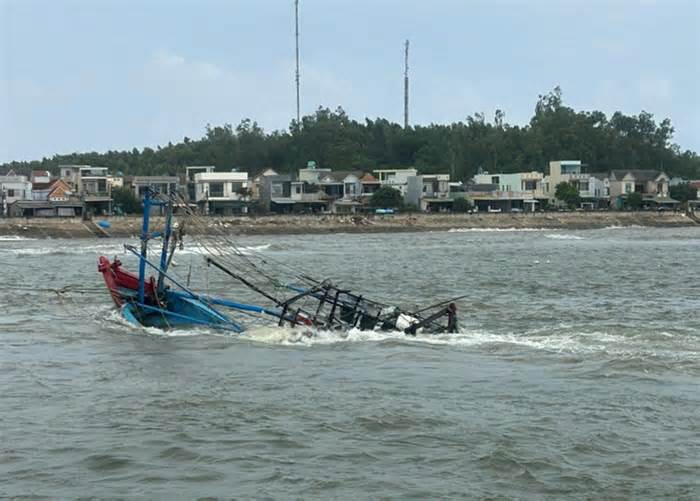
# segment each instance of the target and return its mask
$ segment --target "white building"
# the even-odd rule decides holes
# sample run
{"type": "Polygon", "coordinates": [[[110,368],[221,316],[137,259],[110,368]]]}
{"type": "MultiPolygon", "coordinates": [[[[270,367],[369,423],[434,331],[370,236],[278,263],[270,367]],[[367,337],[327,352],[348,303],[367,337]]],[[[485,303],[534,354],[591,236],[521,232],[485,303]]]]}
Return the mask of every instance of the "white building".
{"type": "Polygon", "coordinates": [[[248,172],[202,172],[194,175],[195,195],[195,203],[207,214],[230,215],[236,213],[248,213],[249,190],[248,172]]]}
{"type": "Polygon", "coordinates": [[[409,178],[419,175],[417,171],[414,167],[409,169],[380,169],[374,171],[374,175],[378,180],[382,186],[389,186],[400,191],[404,197],[406,196],[408,187],[409,178]]]}
{"type": "Polygon", "coordinates": [[[577,188],[581,201],[581,206],[591,208],[609,204],[609,190],[610,186],[604,174],[590,174],[582,172],[582,162],[578,160],[561,160],[549,162],[549,174],[543,178],[544,192],[552,204],[562,203],[557,200],[555,195],[557,186],[564,182],[570,183],[577,188]]]}
{"type": "Polygon", "coordinates": [[[0,176],[0,207],[1,215],[8,215],[8,209],[9,205],[17,201],[26,200],[32,200],[32,185],[26,176],[21,176],[15,175],[14,171],[9,171],[8,175],[0,176]]]}

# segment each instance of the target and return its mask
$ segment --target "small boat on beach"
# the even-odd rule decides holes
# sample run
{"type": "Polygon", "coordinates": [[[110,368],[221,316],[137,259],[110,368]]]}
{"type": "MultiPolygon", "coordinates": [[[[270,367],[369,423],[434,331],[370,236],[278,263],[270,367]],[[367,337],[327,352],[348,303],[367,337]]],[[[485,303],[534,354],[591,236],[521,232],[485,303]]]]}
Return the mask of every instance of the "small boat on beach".
{"type": "Polygon", "coordinates": [[[355,328],[367,330],[399,331],[407,334],[457,332],[457,298],[441,301],[425,308],[410,311],[371,300],[334,284],[329,280],[318,280],[291,265],[253,251],[240,249],[222,229],[214,227],[195,212],[176,193],[165,195],[148,189],[144,198],[140,249],[127,244],[124,248],[138,258],[138,273],[125,270],[120,260],[99,256],[97,269],[102,275],[111,297],[124,319],[134,324],[165,329],[200,326],[242,334],[251,323],[330,330],[349,330],[355,328]],[[170,272],[174,254],[183,246],[184,226],[193,225],[210,225],[211,231],[191,240],[207,264],[259,296],[262,304],[252,304],[194,291],[189,286],[189,276],[186,282],[170,272]],[[165,216],[162,231],[152,231],[150,216],[153,208],[161,208],[165,216]],[[160,254],[157,260],[149,259],[149,243],[160,240],[160,254]],[[181,223],[175,226],[173,211],[176,206],[184,211],[181,223]]]}

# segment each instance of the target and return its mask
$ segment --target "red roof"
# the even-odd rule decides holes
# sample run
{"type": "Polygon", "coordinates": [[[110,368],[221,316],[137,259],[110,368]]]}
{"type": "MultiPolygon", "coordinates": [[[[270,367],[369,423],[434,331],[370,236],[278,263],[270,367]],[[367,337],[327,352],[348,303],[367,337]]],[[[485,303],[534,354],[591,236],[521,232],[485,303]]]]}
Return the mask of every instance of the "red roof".
{"type": "Polygon", "coordinates": [[[379,181],[370,173],[365,173],[360,179],[361,182],[373,183],[379,181]]]}

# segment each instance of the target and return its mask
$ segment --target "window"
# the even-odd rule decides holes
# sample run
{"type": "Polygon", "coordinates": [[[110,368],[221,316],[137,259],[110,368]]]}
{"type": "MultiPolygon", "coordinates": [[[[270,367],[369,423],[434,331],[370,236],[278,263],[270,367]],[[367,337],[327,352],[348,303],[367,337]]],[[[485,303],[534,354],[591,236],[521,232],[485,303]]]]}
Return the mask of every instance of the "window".
{"type": "Polygon", "coordinates": [[[13,189],[8,189],[7,194],[8,197],[14,197],[15,195],[15,190],[13,189]]]}
{"type": "Polygon", "coordinates": [[[589,189],[589,182],[587,181],[579,181],[579,185],[578,187],[579,191],[588,191],[589,189]]]}
{"type": "Polygon", "coordinates": [[[220,182],[216,182],[218,183],[209,183],[209,196],[212,197],[223,197],[224,195],[224,183],[220,182]]]}
{"type": "Polygon", "coordinates": [[[523,189],[526,191],[533,191],[537,189],[537,181],[533,180],[527,180],[523,181],[523,189]]]}
{"type": "Polygon", "coordinates": [[[657,194],[660,194],[664,192],[663,188],[663,184],[664,183],[661,182],[657,183],[657,194]]]}
{"type": "Polygon", "coordinates": [[[634,191],[634,187],[633,183],[625,183],[625,193],[631,193],[634,191]]]}
{"type": "Polygon", "coordinates": [[[284,194],[283,185],[282,183],[275,183],[271,184],[271,193],[272,197],[277,197],[275,198],[283,197],[284,194]]]}
{"type": "Polygon", "coordinates": [[[492,176],[491,179],[491,184],[494,184],[499,185],[500,183],[500,177],[498,176],[492,176]]]}
{"type": "Polygon", "coordinates": [[[301,194],[301,185],[296,185],[295,188],[295,193],[297,194],[301,194]]]}

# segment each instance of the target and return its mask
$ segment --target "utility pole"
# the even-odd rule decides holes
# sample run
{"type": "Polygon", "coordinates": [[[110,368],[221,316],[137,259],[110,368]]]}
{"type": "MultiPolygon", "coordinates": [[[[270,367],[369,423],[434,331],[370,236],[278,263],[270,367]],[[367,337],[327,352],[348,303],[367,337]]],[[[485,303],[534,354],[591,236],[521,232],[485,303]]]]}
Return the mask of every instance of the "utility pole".
{"type": "Polygon", "coordinates": [[[299,59],[299,31],[298,12],[298,8],[299,0],[295,0],[295,27],[296,49],[296,108],[297,124],[300,125],[300,82],[299,59]]]}
{"type": "Polygon", "coordinates": [[[408,64],[409,42],[408,38],[405,42],[405,62],[404,85],[404,128],[408,128],[409,120],[409,89],[408,64]]]}

